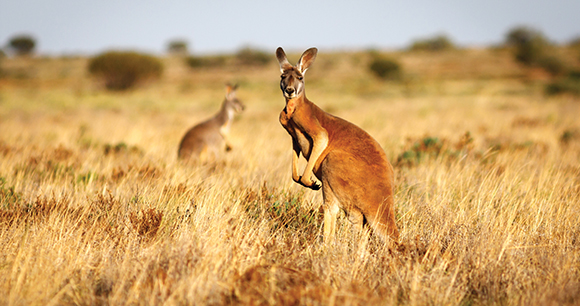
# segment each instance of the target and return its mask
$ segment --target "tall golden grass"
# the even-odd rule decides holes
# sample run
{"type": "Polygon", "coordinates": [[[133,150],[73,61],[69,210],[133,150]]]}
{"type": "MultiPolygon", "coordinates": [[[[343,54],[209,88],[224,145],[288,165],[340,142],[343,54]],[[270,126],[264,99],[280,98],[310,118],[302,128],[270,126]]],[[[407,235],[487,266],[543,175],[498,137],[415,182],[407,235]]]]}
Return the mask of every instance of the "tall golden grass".
{"type": "Polygon", "coordinates": [[[368,53],[322,53],[306,77],[307,96],[321,107],[364,128],[381,143],[396,169],[396,212],[401,236],[399,248],[385,249],[377,237],[362,238],[343,215],[339,220],[334,246],[324,248],[321,235],[320,193],[303,189],[292,182],[290,172],[290,138],[277,121],[284,102],[278,88],[277,64],[255,69],[216,68],[191,71],[175,58],[164,59],[167,70],[162,81],[125,93],[106,93],[86,75],[86,58],[47,58],[5,59],[2,64],[8,75],[0,80],[0,305],[197,305],[220,304],[263,305],[484,305],[489,304],[552,305],[580,304],[580,120],[580,101],[570,96],[545,97],[540,89],[544,74],[518,67],[507,52],[495,50],[461,50],[438,54],[390,53],[403,64],[406,74],[404,82],[382,82],[372,77],[366,67],[368,53]],[[248,108],[232,125],[231,139],[234,149],[213,165],[187,166],[176,161],[178,143],[185,130],[218,110],[226,81],[240,83],[239,95],[248,108]]]}

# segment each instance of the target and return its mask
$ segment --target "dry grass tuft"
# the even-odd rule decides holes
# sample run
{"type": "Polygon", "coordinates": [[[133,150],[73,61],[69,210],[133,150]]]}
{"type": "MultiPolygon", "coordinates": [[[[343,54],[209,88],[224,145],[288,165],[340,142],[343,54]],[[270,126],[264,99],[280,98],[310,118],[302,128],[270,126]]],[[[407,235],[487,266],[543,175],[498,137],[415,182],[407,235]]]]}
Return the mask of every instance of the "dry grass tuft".
{"type": "Polygon", "coordinates": [[[137,213],[134,212],[130,213],[129,218],[133,228],[141,237],[149,238],[153,238],[157,233],[161,224],[163,216],[163,212],[159,212],[152,208],[147,209],[143,209],[137,213]]]}

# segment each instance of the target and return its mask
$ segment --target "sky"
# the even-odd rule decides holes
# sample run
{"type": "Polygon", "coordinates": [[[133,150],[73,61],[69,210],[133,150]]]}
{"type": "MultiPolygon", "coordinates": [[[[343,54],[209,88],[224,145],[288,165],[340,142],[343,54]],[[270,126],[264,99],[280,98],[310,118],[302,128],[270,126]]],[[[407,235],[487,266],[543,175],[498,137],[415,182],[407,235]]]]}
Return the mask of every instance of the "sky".
{"type": "Polygon", "coordinates": [[[487,46],[503,42],[507,32],[517,26],[528,26],[541,31],[552,41],[562,44],[580,36],[580,0],[410,0],[404,1],[372,0],[295,0],[291,1],[259,0],[236,1],[232,0],[97,0],[0,0],[0,46],[6,46],[11,37],[22,34],[31,35],[37,42],[37,53],[50,55],[93,54],[109,50],[133,50],[161,54],[165,52],[170,41],[186,41],[191,54],[231,53],[245,47],[274,51],[279,45],[288,50],[301,51],[314,45],[321,50],[398,49],[408,47],[413,41],[443,34],[460,46],[487,46]]]}

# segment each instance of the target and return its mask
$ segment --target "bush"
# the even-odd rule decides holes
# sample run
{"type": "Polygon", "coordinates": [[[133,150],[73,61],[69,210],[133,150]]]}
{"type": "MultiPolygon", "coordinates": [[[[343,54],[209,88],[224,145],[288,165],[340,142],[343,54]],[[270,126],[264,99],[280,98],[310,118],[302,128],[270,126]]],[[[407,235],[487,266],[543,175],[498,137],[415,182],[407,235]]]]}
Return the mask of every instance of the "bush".
{"type": "Polygon", "coordinates": [[[375,57],[370,63],[369,67],[370,71],[378,77],[384,80],[400,80],[402,73],[401,65],[396,61],[392,59],[385,58],[379,57],[375,57]]]}
{"type": "Polygon", "coordinates": [[[455,49],[455,46],[451,40],[447,36],[443,35],[440,35],[433,38],[428,39],[420,40],[413,42],[410,48],[413,51],[441,51],[455,49]]]}
{"type": "Polygon", "coordinates": [[[180,40],[173,40],[168,43],[168,52],[172,54],[179,55],[184,55],[188,53],[188,45],[186,41],[180,40]]]}
{"type": "Polygon", "coordinates": [[[542,36],[538,36],[530,40],[525,41],[515,46],[514,55],[516,60],[526,65],[531,66],[536,65],[541,62],[543,58],[547,56],[548,43],[542,36]]]}
{"type": "Polygon", "coordinates": [[[14,37],[10,39],[9,44],[10,48],[14,50],[15,51],[17,55],[28,55],[32,53],[33,53],[36,44],[35,39],[28,35],[20,35],[14,37]]]}
{"type": "Polygon", "coordinates": [[[570,94],[577,96],[580,96],[580,71],[571,71],[567,76],[567,77],[556,80],[546,85],[545,92],[547,95],[570,94]]]}
{"type": "Polygon", "coordinates": [[[268,53],[250,48],[251,47],[247,47],[240,50],[236,55],[237,60],[240,65],[251,66],[264,66],[268,64],[274,57],[268,53]]]}
{"type": "Polygon", "coordinates": [[[543,69],[549,73],[554,76],[562,75],[566,73],[568,68],[567,67],[563,60],[559,57],[554,55],[546,55],[541,58],[540,58],[538,62],[538,66],[542,67],[543,69]]]}
{"type": "Polygon", "coordinates": [[[540,31],[524,26],[519,26],[509,31],[506,35],[505,44],[510,47],[514,47],[514,56],[517,61],[530,66],[538,63],[546,56],[547,48],[549,44],[544,36],[540,31]]]}
{"type": "Polygon", "coordinates": [[[410,148],[409,148],[398,155],[395,165],[398,166],[415,166],[423,161],[434,158],[444,158],[447,160],[454,160],[469,153],[473,148],[473,142],[474,140],[469,131],[463,134],[455,144],[451,144],[448,140],[435,137],[426,136],[421,139],[414,141],[410,148]]]}
{"type": "Polygon", "coordinates": [[[187,65],[191,67],[192,68],[198,68],[207,67],[205,68],[221,67],[225,65],[227,58],[226,56],[219,55],[217,56],[203,56],[205,57],[193,56],[187,57],[186,60],[187,65]]]}
{"type": "Polygon", "coordinates": [[[514,56],[517,61],[527,66],[535,67],[539,67],[551,74],[555,76],[564,74],[568,71],[566,65],[561,58],[557,56],[548,40],[540,31],[525,26],[521,26],[513,29],[508,32],[505,43],[506,45],[514,48],[514,56]]]}
{"type": "Polygon", "coordinates": [[[159,78],[162,74],[163,66],[159,59],[149,55],[142,54],[135,52],[108,51],[93,58],[89,63],[88,69],[90,74],[102,79],[105,83],[106,88],[110,90],[125,90],[133,87],[138,83],[146,80],[159,78]]]}
{"type": "Polygon", "coordinates": [[[506,38],[505,42],[507,46],[518,46],[526,44],[539,39],[545,42],[545,38],[541,32],[532,28],[525,26],[519,26],[512,29],[506,34],[506,38]]]}
{"type": "Polygon", "coordinates": [[[564,146],[568,146],[574,142],[580,140],[580,130],[576,129],[566,129],[561,135],[559,139],[560,144],[564,146]]]}

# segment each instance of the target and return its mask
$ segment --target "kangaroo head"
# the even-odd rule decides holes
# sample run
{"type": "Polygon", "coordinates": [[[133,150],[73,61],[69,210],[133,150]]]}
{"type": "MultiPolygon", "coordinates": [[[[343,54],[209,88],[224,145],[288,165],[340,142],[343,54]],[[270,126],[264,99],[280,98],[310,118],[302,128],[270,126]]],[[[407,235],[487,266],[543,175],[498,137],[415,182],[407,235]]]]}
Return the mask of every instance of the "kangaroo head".
{"type": "Polygon", "coordinates": [[[243,103],[236,97],[236,93],[237,85],[228,85],[230,84],[226,85],[226,92],[225,99],[226,99],[224,103],[227,107],[232,109],[237,112],[241,112],[245,107],[243,103]]]}
{"type": "Polygon", "coordinates": [[[287,59],[287,57],[283,49],[280,46],[276,51],[276,55],[280,65],[281,75],[280,87],[286,99],[292,99],[304,94],[304,81],[303,76],[306,71],[315,60],[318,50],[315,48],[311,48],[305,51],[300,58],[296,66],[292,66],[287,59]]]}

